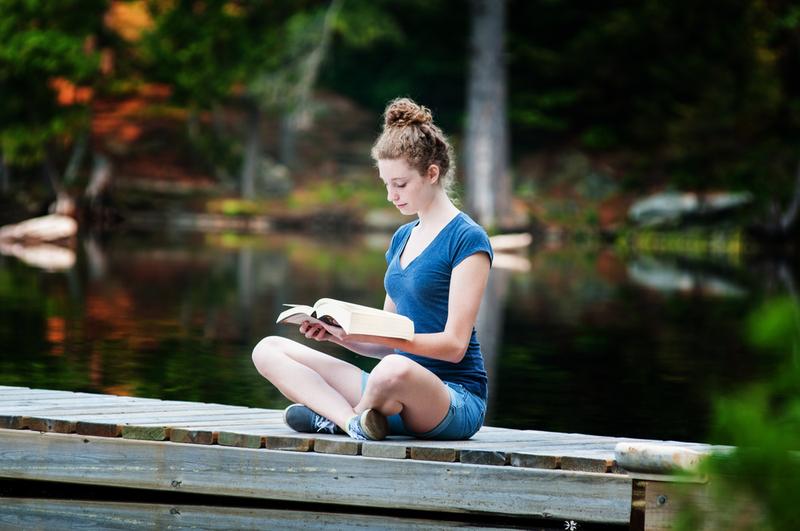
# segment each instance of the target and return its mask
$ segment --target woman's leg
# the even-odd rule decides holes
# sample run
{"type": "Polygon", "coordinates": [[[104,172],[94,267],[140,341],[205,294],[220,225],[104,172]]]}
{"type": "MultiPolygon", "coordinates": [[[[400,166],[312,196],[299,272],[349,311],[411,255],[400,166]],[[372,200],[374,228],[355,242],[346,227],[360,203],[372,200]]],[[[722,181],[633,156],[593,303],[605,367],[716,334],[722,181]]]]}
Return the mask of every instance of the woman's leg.
{"type": "Polygon", "coordinates": [[[382,359],[370,374],[364,394],[354,409],[358,413],[370,408],[375,409],[387,417],[399,413],[406,428],[417,433],[425,433],[434,429],[446,416],[450,407],[450,393],[444,383],[432,372],[410,359],[400,355],[389,355],[382,359]]]}
{"type": "Polygon", "coordinates": [[[277,387],[280,392],[290,400],[304,404],[315,412],[333,421],[341,428],[346,431],[348,420],[355,414],[354,407],[358,403],[361,392],[361,369],[353,365],[286,338],[271,336],[261,340],[253,350],[252,359],[260,374],[277,387]]]}

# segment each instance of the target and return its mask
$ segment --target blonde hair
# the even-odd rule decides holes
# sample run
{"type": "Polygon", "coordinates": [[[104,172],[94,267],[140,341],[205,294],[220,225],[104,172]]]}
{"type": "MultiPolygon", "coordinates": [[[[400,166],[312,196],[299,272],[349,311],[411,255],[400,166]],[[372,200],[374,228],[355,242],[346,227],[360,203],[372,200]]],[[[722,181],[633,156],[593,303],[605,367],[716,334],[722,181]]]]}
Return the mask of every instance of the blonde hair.
{"type": "Polygon", "coordinates": [[[385,109],[383,131],[371,149],[371,156],[376,161],[383,159],[405,159],[409,165],[423,175],[427,173],[429,167],[434,164],[440,168],[439,181],[449,196],[452,192],[455,168],[453,149],[443,132],[434,124],[431,111],[408,98],[398,98],[391,101],[385,109]]]}

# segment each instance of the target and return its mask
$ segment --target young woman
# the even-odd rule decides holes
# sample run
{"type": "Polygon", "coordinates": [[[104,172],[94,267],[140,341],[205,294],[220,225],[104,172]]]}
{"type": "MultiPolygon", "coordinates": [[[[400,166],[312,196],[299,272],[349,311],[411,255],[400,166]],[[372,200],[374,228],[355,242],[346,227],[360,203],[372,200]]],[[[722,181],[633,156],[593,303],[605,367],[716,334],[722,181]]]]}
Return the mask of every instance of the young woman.
{"type": "Polygon", "coordinates": [[[435,439],[467,439],[481,428],[486,410],[487,379],[474,326],[493,256],[489,240],[483,229],[453,205],[447,194],[453,174],[452,148],[427,109],[404,97],[393,101],[386,107],[384,129],[371,151],[389,199],[404,215],[415,215],[419,218],[397,229],[386,255],[388,266],[384,281],[386,293],[383,309],[410,317],[415,326],[414,339],[406,340],[344,334],[339,328],[303,323],[299,330],[309,339],[333,342],[362,355],[382,359],[369,374],[353,365],[286,338],[266,337],[253,350],[253,360],[257,370],[294,403],[285,411],[285,421],[294,431],[345,433],[356,439],[381,440],[388,434],[435,439]]]}

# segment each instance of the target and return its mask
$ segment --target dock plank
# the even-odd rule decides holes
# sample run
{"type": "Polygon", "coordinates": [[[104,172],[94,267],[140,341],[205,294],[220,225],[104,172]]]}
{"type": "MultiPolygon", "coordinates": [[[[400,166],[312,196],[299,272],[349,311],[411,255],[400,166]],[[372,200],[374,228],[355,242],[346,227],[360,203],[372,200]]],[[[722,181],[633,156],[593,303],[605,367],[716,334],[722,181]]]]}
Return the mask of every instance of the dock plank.
{"type": "Polygon", "coordinates": [[[632,484],[630,478],[620,475],[564,471],[373,458],[304,452],[291,452],[158,442],[33,432],[21,430],[0,430],[0,474],[4,477],[140,488],[349,505],[451,512],[476,512],[612,523],[628,523],[630,514],[632,484]]]}
{"type": "MultiPolygon", "coordinates": [[[[484,529],[464,522],[378,515],[372,514],[368,515],[338,512],[311,512],[304,510],[287,510],[218,506],[136,503],[112,501],[93,501],[81,500],[80,504],[69,500],[32,498],[5,498],[0,509],[0,529],[79,529],[83,530],[134,529],[278,529],[286,531],[326,530],[361,531],[368,529],[382,529],[396,531],[426,531],[432,529],[484,529]]],[[[515,529],[491,525],[491,530],[515,529]]]]}

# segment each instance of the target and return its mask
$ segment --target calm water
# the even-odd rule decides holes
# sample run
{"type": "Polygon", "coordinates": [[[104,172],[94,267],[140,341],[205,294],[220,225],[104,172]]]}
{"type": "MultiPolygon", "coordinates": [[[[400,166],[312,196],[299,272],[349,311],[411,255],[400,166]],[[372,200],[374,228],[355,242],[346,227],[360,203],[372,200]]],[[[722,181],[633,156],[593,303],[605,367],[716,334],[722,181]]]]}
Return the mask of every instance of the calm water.
{"type": "MultiPolygon", "coordinates": [[[[103,240],[83,238],[75,248],[74,263],[47,270],[12,256],[0,256],[0,384],[281,408],[289,403],[257,374],[250,362],[251,347],[263,336],[277,333],[299,338],[292,328],[273,324],[283,302],[307,303],[325,295],[374,306],[382,305],[384,257],[389,235],[355,235],[341,240],[290,235],[233,236],[166,232],[162,234],[116,234],[103,240]]],[[[707,440],[709,412],[714,397],[770,372],[772,360],[752,350],[743,337],[747,316],[765,297],[786,291],[785,282],[761,264],[742,264],[731,258],[701,263],[678,259],[626,256],[594,244],[536,248],[496,263],[478,323],[490,378],[489,424],[507,427],[701,441],[707,440]]],[[[330,350],[368,370],[375,362],[329,346],[330,350]]]]}

